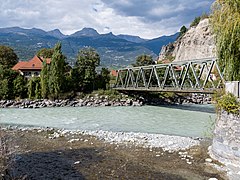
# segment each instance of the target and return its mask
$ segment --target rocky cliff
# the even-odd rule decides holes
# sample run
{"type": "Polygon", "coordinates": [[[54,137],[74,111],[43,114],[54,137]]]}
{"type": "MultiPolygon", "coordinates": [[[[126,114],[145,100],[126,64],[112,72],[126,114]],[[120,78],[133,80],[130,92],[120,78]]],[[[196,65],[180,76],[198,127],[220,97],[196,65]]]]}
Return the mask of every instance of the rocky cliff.
{"type": "Polygon", "coordinates": [[[216,56],[216,52],[215,51],[216,47],[214,41],[214,37],[211,32],[209,21],[209,19],[202,19],[196,27],[192,27],[186,32],[184,36],[180,37],[177,41],[166,46],[163,46],[159,55],[159,61],[165,60],[168,59],[174,59],[174,61],[182,61],[186,60],[199,59],[215,57],[216,56]]]}

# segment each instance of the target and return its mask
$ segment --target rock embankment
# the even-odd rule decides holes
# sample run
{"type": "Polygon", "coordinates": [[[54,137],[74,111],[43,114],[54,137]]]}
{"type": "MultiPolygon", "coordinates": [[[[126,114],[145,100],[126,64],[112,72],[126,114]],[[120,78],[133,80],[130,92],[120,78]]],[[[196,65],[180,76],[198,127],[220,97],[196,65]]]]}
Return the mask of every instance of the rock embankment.
{"type": "Polygon", "coordinates": [[[101,96],[97,97],[89,97],[82,99],[76,99],[72,100],[68,99],[62,100],[50,100],[46,99],[34,100],[26,100],[28,99],[20,100],[1,100],[0,103],[0,108],[35,108],[56,107],[88,107],[109,106],[142,106],[143,102],[140,100],[136,100],[131,98],[121,99],[110,99],[109,100],[107,96],[101,96]]]}
{"type": "Polygon", "coordinates": [[[190,94],[192,95],[184,96],[178,96],[171,98],[173,99],[165,98],[167,99],[159,98],[153,98],[149,97],[145,98],[142,97],[138,98],[129,98],[126,94],[126,97],[119,99],[120,98],[110,99],[109,100],[108,96],[102,96],[88,97],[81,99],[77,99],[69,100],[71,99],[59,100],[51,100],[47,99],[31,100],[26,99],[18,100],[0,100],[0,108],[33,108],[58,107],[88,107],[111,106],[141,106],[145,104],[150,105],[163,105],[186,104],[210,104],[212,103],[212,99],[210,95],[200,94],[190,94]]]}
{"type": "Polygon", "coordinates": [[[172,97],[160,98],[149,97],[144,99],[144,104],[157,106],[160,105],[171,105],[188,104],[213,104],[211,95],[207,94],[201,94],[197,93],[193,94],[195,93],[182,96],[184,95],[176,95],[172,97]]]}
{"type": "Polygon", "coordinates": [[[190,103],[197,104],[212,104],[212,99],[211,95],[207,94],[193,94],[189,96],[188,96],[183,99],[183,103],[188,104],[192,104],[190,103]]]}

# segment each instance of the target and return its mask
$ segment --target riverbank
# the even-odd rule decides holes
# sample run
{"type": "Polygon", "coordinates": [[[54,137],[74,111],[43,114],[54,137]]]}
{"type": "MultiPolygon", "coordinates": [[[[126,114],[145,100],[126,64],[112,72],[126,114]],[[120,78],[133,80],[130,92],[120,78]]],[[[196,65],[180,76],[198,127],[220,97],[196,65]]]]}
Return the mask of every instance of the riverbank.
{"type": "Polygon", "coordinates": [[[0,100],[0,108],[20,108],[22,109],[27,108],[31,108],[36,109],[34,108],[57,107],[89,107],[120,106],[141,106],[146,104],[149,105],[166,105],[189,104],[211,104],[212,102],[211,97],[203,94],[195,94],[184,96],[162,97],[156,97],[152,96],[144,97],[140,96],[136,98],[131,97],[127,95],[120,94],[113,98],[113,97],[107,95],[91,94],[83,98],[67,99],[59,99],[55,100],[45,99],[31,100],[27,99],[13,100],[0,100]]]}
{"type": "Polygon", "coordinates": [[[12,161],[8,163],[4,176],[7,180],[10,176],[14,178],[37,179],[54,179],[58,178],[63,179],[118,179],[120,178],[127,179],[207,179],[212,178],[225,179],[225,174],[214,168],[214,164],[208,156],[207,153],[208,142],[195,139],[172,136],[155,135],[151,134],[125,133],[120,132],[118,133],[99,131],[92,132],[88,131],[74,131],[56,130],[51,128],[45,129],[34,129],[26,128],[20,129],[6,128],[0,130],[6,134],[8,141],[8,150],[11,154],[12,161]],[[177,139],[178,148],[174,147],[175,139],[177,139]]]}
{"type": "Polygon", "coordinates": [[[100,107],[107,106],[142,106],[143,102],[139,100],[131,99],[133,98],[117,99],[109,99],[109,98],[105,96],[101,96],[99,97],[89,97],[82,99],[77,99],[69,100],[71,99],[60,100],[62,99],[56,100],[43,99],[35,100],[30,100],[26,99],[20,100],[1,100],[0,103],[0,108],[34,108],[57,107],[84,107],[82,106],[91,107],[95,107],[102,106],[100,107]]]}

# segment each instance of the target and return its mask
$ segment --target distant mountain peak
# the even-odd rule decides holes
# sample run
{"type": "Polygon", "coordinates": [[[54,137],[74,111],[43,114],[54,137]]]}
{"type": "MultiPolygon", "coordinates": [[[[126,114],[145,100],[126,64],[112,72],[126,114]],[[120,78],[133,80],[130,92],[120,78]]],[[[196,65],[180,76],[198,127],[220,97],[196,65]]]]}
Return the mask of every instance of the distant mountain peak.
{"type": "Polygon", "coordinates": [[[87,27],[83,28],[82,30],[78,31],[71,35],[72,37],[85,36],[89,37],[98,36],[99,34],[95,29],[91,28],[85,28],[87,27]]]}
{"type": "Polygon", "coordinates": [[[55,29],[51,31],[46,32],[48,33],[48,35],[61,39],[65,37],[65,36],[59,29],[55,29]]]}

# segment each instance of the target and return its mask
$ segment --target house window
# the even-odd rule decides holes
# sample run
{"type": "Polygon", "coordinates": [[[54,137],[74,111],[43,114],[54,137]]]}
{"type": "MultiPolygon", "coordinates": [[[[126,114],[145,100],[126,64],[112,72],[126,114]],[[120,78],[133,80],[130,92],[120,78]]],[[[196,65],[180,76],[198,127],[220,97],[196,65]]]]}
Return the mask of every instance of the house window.
{"type": "Polygon", "coordinates": [[[24,76],[31,76],[31,72],[25,71],[27,72],[23,72],[24,76]]]}
{"type": "Polygon", "coordinates": [[[39,76],[41,74],[38,72],[34,72],[34,76],[39,76]]]}

